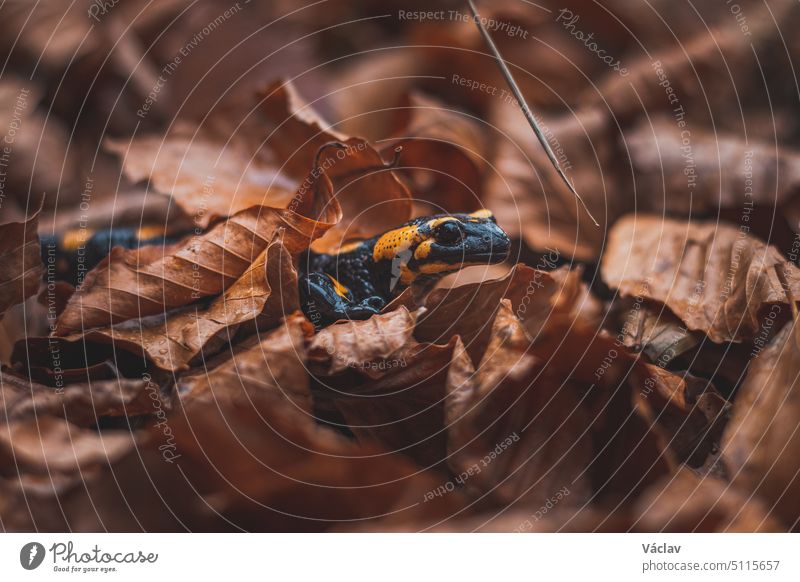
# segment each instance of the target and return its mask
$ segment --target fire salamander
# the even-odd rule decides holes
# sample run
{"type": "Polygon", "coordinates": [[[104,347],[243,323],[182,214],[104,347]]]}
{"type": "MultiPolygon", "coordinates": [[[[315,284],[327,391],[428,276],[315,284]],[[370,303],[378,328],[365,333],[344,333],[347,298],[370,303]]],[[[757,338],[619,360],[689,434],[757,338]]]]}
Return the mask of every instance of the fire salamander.
{"type": "MultiPolygon", "coordinates": [[[[308,251],[300,257],[299,289],[302,308],[310,320],[319,328],[341,319],[366,319],[379,312],[393,298],[412,285],[416,294],[425,294],[442,277],[466,266],[499,263],[508,257],[510,244],[509,239],[488,210],[480,210],[470,214],[444,214],[418,218],[378,236],[345,245],[334,255],[308,251]]],[[[132,249],[147,245],[172,243],[177,239],[164,233],[164,228],[146,227],[139,229],[121,227],[110,230],[76,230],[57,236],[41,236],[41,251],[45,265],[54,265],[56,278],[76,284],[116,246],[132,249]]]]}
{"type": "Polygon", "coordinates": [[[457,271],[466,266],[498,263],[504,261],[509,254],[510,242],[505,232],[499,227],[490,211],[483,209],[470,214],[444,214],[418,218],[376,237],[345,245],[335,254],[305,253],[300,262],[301,275],[299,283],[302,308],[308,317],[318,328],[342,319],[366,319],[377,313],[393,298],[410,286],[419,294],[425,294],[444,275],[457,271]]]}

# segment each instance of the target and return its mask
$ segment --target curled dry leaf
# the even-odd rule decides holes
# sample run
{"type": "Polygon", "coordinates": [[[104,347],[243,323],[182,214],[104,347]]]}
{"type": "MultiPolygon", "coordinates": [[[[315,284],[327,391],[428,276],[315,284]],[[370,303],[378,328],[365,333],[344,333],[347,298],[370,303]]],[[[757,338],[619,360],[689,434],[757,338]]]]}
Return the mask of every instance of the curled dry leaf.
{"type": "Polygon", "coordinates": [[[285,314],[299,309],[297,286],[297,274],[292,264],[292,260],[283,244],[283,231],[279,230],[269,244],[237,280],[206,307],[188,306],[180,310],[122,322],[109,328],[92,330],[67,336],[62,340],[68,342],[112,343],[118,348],[142,355],[160,369],[172,372],[183,370],[200,356],[212,354],[233,338],[239,326],[258,319],[263,327],[275,327],[285,314]]]}
{"type": "Polygon", "coordinates": [[[771,321],[752,343],[734,344],[728,343],[716,344],[702,333],[689,331],[680,319],[662,304],[646,302],[643,297],[628,297],[614,302],[611,311],[611,317],[605,323],[615,320],[615,332],[617,340],[633,351],[644,354],[650,361],[665,369],[676,370],[686,369],[696,376],[713,379],[715,387],[727,395],[731,395],[744,376],[754,344],[765,345],[777,329],[773,329],[771,321]]]}
{"type": "Polygon", "coordinates": [[[448,376],[446,411],[448,462],[452,472],[470,489],[503,504],[521,502],[535,506],[565,486],[572,491],[575,504],[586,501],[591,487],[584,477],[584,471],[591,458],[591,436],[585,429],[590,423],[589,410],[580,406],[581,390],[556,383],[556,379],[547,377],[536,358],[514,346],[524,333],[518,323],[516,333],[499,332],[505,321],[516,319],[506,304],[495,320],[495,333],[477,372],[462,345],[457,345],[448,376]]]}
{"type": "Polygon", "coordinates": [[[455,335],[459,335],[474,362],[479,362],[491,337],[492,322],[503,298],[510,300],[510,308],[520,320],[529,336],[535,339],[550,316],[559,315],[574,317],[593,314],[598,308],[597,302],[590,296],[586,287],[581,281],[581,269],[570,271],[566,266],[551,272],[537,270],[519,263],[504,277],[446,289],[436,289],[427,299],[425,312],[416,324],[415,337],[420,341],[444,343],[455,335]]]}
{"type": "Polygon", "coordinates": [[[205,127],[196,130],[180,124],[165,137],[145,136],[131,141],[107,140],[105,147],[120,157],[126,177],[133,182],[148,180],[156,192],[172,196],[176,202],[198,227],[204,228],[217,219],[227,217],[256,205],[283,207],[290,202],[300,183],[313,167],[317,150],[325,143],[344,140],[342,135],[322,131],[323,122],[312,111],[294,102],[295,90],[290,84],[275,83],[245,105],[236,104],[248,113],[231,135],[230,116],[225,108],[215,111],[205,127]],[[268,126],[278,118],[287,122],[270,131],[268,126]],[[302,148],[309,139],[313,141],[299,154],[293,147],[302,148]]]}
{"type": "Polygon", "coordinates": [[[381,360],[388,359],[402,348],[406,347],[412,339],[418,312],[411,313],[403,305],[399,309],[378,315],[364,321],[348,321],[335,324],[321,330],[313,339],[309,348],[311,359],[317,361],[325,368],[322,372],[326,375],[334,375],[350,368],[360,370],[368,374],[373,364],[377,365],[381,360]]]}
{"type": "Polygon", "coordinates": [[[56,333],[60,335],[162,313],[168,309],[187,305],[199,299],[219,294],[234,283],[253,263],[280,229],[286,229],[282,242],[288,253],[295,254],[307,248],[311,241],[325,232],[339,220],[341,212],[336,200],[330,200],[330,188],[320,188],[321,196],[314,192],[299,193],[289,208],[284,209],[262,206],[256,206],[240,212],[203,234],[187,238],[174,245],[163,247],[143,247],[137,250],[126,251],[118,247],[101,263],[87,275],[82,285],[71,298],[57,322],[56,333]]]}
{"type": "Polygon", "coordinates": [[[206,134],[180,127],[165,137],[147,136],[136,138],[131,142],[107,139],[106,148],[120,158],[125,176],[134,183],[148,180],[152,189],[161,194],[171,196],[187,216],[191,217],[197,227],[204,228],[217,219],[229,216],[255,205],[284,206],[291,200],[296,188],[296,182],[281,174],[276,167],[253,151],[259,144],[241,144],[234,140],[228,143],[206,134]]]}
{"type": "MultiPolygon", "coordinates": [[[[341,144],[342,149],[326,148],[319,157],[319,167],[326,169],[326,175],[331,179],[335,192],[335,199],[341,206],[344,218],[319,240],[311,244],[316,252],[333,252],[347,240],[367,238],[384,232],[410,219],[412,211],[412,203],[410,193],[392,170],[394,162],[386,163],[378,151],[361,138],[351,138],[341,144]]],[[[307,187],[306,182],[300,185],[300,191],[307,187]]]]}
{"type": "Polygon", "coordinates": [[[714,222],[687,222],[646,215],[628,215],[614,226],[602,264],[602,275],[605,282],[624,296],[639,296],[665,304],[682,320],[688,329],[700,331],[716,342],[738,342],[756,337],[761,327],[760,316],[768,305],[788,304],[800,298],[800,269],[785,259],[777,249],[748,234],[747,229],[714,222]]]}
{"type": "Polygon", "coordinates": [[[520,300],[530,282],[540,276],[545,280],[549,280],[548,276],[519,263],[504,277],[473,284],[469,284],[447,289],[435,289],[426,300],[426,311],[419,319],[414,334],[418,341],[437,343],[445,343],[457,335],[462,339],[463,345],[475,362],[480,360],[491,338],[492,323],[504,297],[513,297],[513,303],[519,308],[520,300]]]}
{"type": "Polygon", "coordinates": [[[348,137],[333,129],[299,94],[297,90],[290,81],[278,80],[271,83],[263,89],[260,109],[265,118],[269,131],[266,136],[266,145],[273,151],[287,173],[300,179],[313,167],[315,158],[322,147],[331,142],[344,142],[348,137]]]}
{"type": "Polygon", "coordinates": [[[675,460],[695,468],[703,466],[710,468],[719,453],[722,434],[727,421],[730,406],[711,384],[687,373],[676,374],[654,365],[647,364],[637,367],[632,377],[634,388],[633,395],[638,410],[662,438],[662,448],[672,450],[675,460]]]}
{"type": "Polygon", "coordinates": [[[627,347],[636,352],[642,352],[652,361],[663,367],[667,366],[672,360],[693,349],[701,340],[701,334],[687,331],[679,318],[662,305],[659,311],[646,303],[642,296],[618,299],[612,306],[612,318],[618,321],[618,330],[617,338],[627,347]]]}
{"type": "Polygon", "coordinates": [[[633,532],[775,532],[786,531],[785,526],[768,514],[766,505],[756,498],[744,495],[724,480],[711,476],[699,477],[689,469],[683,468],[672,475],[655,484],[638,499],[632,511],[633,532]]]}
{"type": "Polygon", "coordinates": [[[39,212],[23,222],[10,222],[0,225],[0,320],[10,307],[22,302],[33,295],[38,291],[40,281],[44,271],[40,252],[40,245],[37,233],[39,212]]]}
{"type": "Polygon", "coordinates": [[[313,326],[300,314],[294,314],[287,318],[284,324],[256,341],[225,355],[227,360],[211,369],[207,365],[180,378],[177,385],[181,400],[185,406],[192,406],[199,402],[210,403],[228,401],[246,404],[253,394],[268,395],[280,401],[288,400],[308,415],[312,415],[312,404],[306,367],[305,338],[313,334],[313,326]]]}
{"type": "MultiPolygon", "coordinates": [[[[275,152],[283,170],[301,179],[313,168],[322,168],[333,183],[335,198],[342,207],[344,219],[319,241],[313,247],[320,252],[340,246],[345,239],[364,238],[380,233],[411,218],[411,198],[407,189],[398,179],[378,152],[366,140],[347,137],[335,131],[309,106],[301,99],[291,83],[278,81],[273,83],[263,91],[265,96],[261,109],[272,129],[266,141],[266,146],[275,152]],[[338,141],[346,147],[336,150],[329,145],[338,141]]],[[[299,185],[300,191],[307,189],[314,173],[299,185]]]]}
{"type": "Polygon", "coordinates": [[[723,461],[734,487],[763,501],[771,515],[778,519],[788,528],[795,529],[800,519],[800,411],[800,350],[798,346],[797,323],[789,323],[751,363],[746,379],[740,388],[733,406],[732,416],[725,433],[722,452],[723,461]]]}
{"type": "Polygon", "coordinates": [[[396,147],[402,147],[401,166],[410,178],[415,201],[427,203],[419,214],[433,214],[451,212],[470,212],[482,208],[482,177],[488,162],[488,146],[476,119],[466,113],[454,109],[436,100],[418,93],[406,95],[398,107],[399,117],[407,118],[395,132],[389,146],[381,151],[388,152],[396,147]]]}

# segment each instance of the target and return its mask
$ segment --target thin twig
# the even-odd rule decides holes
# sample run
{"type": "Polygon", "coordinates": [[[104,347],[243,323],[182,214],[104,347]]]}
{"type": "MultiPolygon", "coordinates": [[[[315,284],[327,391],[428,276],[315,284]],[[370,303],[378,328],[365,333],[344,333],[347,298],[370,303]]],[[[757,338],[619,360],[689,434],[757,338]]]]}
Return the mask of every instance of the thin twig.
{"type": "Polygon", "coordinates": [[[520,89],[512,75],[503,58],[484,25],[472,0],[467,0],[475,22],[479,30],[494,56],[502,73],[512,92],[520,105],[522,111],[547,155],[557,172],[569,189],[573,193],[595,225],[599,227],[599,223],[595,219],[582,199],[562,169],[547,140],[532,113],[520,89]]]}

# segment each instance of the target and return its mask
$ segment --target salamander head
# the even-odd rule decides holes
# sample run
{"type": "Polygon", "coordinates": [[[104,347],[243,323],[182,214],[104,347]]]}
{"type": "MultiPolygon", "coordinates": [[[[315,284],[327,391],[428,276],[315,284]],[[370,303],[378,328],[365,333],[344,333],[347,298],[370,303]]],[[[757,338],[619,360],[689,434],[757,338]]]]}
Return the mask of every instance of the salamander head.
{"type": "Polygon", "coordinates": [[[509,238],[499,226],[490,211],[483,209],[470,214],[446,214],[417,218],[378,237],[375,241],[373,249],[374,262],[391,261],[392,285],[393,290],[408,286],[420,279],[433,280],[467,266],[500,263],[508,257],[510,246],[509,238]]]}

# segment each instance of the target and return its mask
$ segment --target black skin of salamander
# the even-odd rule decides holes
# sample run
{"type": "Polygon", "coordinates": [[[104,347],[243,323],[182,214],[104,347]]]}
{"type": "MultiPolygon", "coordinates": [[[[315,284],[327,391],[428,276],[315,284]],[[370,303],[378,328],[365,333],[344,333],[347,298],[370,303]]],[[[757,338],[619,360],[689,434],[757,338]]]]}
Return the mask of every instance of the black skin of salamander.
{"type": "Polygon", "coordinates": [[[129,250],[149,245],[163,245],[175,242],[176,238],[161,236],[143,239],[138,238],[138,228],[119,227],[109,230],[103,230],[93,233],[85,242],[81,249],[65,249],[63,243],[63,236],[55,235],[44,235],[40,237],[41,256],[45,267],[54,263],[56,279],[68,282],[74,285],[80,282],[79,277],[98,265],[110,252],[112,247],[119,246],[129,250]]]}
{"type": "MultiPolygon", "coordinates": [[[[383,307],[408,286],[397,282],[397,274],[392,274],[392,259],[373,260],[373,249],[382,234],[363,241],[354,249],[339,254],[322,254],[309,251],[301,255],[299,265],[300,270],[299,285],[301,305],[307,317],[318,329],[339,320],[363,320],[380,312],[383,307]],[[343,297],[336,292],[335,285],[329,275],[350,290],[350,297],[343,297]],[[390,288],[394,280],[395,286],[390,288]]],[[[412,258],[407,265],[415,272],[423,263],[445,263],[451,267],[438,273],[415,275],[414,285],[430,290],[438,279],[461,268],[465,264],[491,264],[503,262],[508,256],[510,247],[509,238],[492,217],[477,219],[469,214],[442,214],[414,219],[398,228],[413,226],[422,227],[436,218],[455,217],[460,221],[463,237],[460,241],[448,244],[435,242],[429,255],[422,261],[412,258]]]]}

